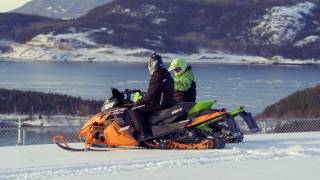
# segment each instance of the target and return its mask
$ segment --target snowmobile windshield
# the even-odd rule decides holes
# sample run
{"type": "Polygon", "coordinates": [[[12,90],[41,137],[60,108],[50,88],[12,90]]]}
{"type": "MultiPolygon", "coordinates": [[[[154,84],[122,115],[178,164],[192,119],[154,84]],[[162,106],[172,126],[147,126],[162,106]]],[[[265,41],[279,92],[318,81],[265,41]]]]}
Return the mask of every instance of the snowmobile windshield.
{"type": "Polygon", "coordinates": [[[110,109],[116,106],[118,103],[117,99],[107,99],[104,103],[100,110],[102,111],[100,112],[106,111],[104,110],[110,109]]]}

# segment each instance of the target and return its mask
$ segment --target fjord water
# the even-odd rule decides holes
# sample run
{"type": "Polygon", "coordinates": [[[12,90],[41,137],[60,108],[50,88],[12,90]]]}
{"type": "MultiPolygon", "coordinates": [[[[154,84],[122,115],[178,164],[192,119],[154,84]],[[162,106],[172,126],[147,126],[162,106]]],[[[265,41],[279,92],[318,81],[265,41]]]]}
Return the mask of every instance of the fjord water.
{"type": "MultiPolygon", "coordinates": [[[[267,106],[277,101],[293,92],[320,84],[320,66],[281,66],[259,65],[228,65],[206,64],[196,64],[191,64],[196,78],[198,94],[198,99],[213,99],[218,100],[217,108],[227,107],[229,110],[236,106],[243,105],[250,111],[255,114],[260,112],[267,106]]],[[[149,75],[145,64],[141,63],[113,63],[57,62],[12,62],[0,60],[0,88],[4,88],[26,90],[62,93],[75,96],[79,96],[88,99],[103,99],[110,94],[109,87],[115,87],[120,89],[131,88],[139,88],[145,90],[148,85],[149,75]]]]}

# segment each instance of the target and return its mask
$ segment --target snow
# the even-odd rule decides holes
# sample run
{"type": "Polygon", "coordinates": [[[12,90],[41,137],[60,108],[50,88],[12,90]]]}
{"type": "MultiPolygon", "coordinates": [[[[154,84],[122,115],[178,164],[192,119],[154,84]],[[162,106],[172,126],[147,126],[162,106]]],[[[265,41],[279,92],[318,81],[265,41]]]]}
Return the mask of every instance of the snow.
{"type": "Polygon", "coordinates": [[[252,29],[253,34],[264,39],[265,38],[268,40],[263,44],[285,45],[283,44],[289,43],[294,41],[299,32],[303,30],[306,24],[306,18],[313,16],[312,11],[318,6],[315,4],[308,1],[291,6],[273,7],[267,10],[267,12],[260,21],[258,25],[252,29]]]}
{"type": "Polygon", "coordinates": [[[154,18],[152,22],[154,24],[160,25],[161,24],[164,22],[166,22],[166,19],[164,18],[154,18]]]}
{"type": "Polygon", "coordinates": [[[272,60],[274,64],[295,65],[305,65],[316,64],[320,64],[320,61],[316,59],[310,59],[302,61],[298,59],[288,59],[281,56],[275,56],[271,58],[273,59],[272,60]]]}
{"type": "Polygon", "coordinates": [[[158,10],[156,6],[155,5],[145,4],[147,5],[143,5],[142,4],[141,9],[144,14],[144,16],[149,16],[155,14],[158,10]]]}
{"type": "MultiPolygon", "coordinates": [[[[309,133],[269,134],[251,135],[247,135],[243,143],[239,144],[228,144],[226,149],[218,150],[160,150],[128,149],[124,148],[116,149],[106,152],[70,152],[60,149],[54,145],[37,145],[13,147],[4,147],[0,148],[0,156],[3,163],[0,164],[0,179],[6,180],[19,179],[52,179],[56,180],[65,179],[75,180],[94,179],[129,179],[168,179],[184,179],[188,180],[201,179],[213,179],[228,180],[232,179],[261,180],[287,180],[318,179],[317,173],[320,163],[320,132],[311,132],[309,133]]],[[[82,144],[72,144],[72,146],[78,147],[82,144]]]]}
{"type": "MultiPolygon", "coordinates": [[[[70,33],[60,34],[55,34],[51,33],[38,35],[25,44],[9,43],[7,45],[11,50],[5,53],[0,53],[0,58],[15,60],[34,61],[76,61],[99,62],[146,62],[153,51],[149,49],[141,48],[137,48],[127,49],[118,47],[111,45],[101,45],[96,43],[90,36],[97,32],[105,32],[112,35],[115,31],[106,27],[102,27],[104,28],[88,30],[83,32],[77,32],[74,28],[70,28],[70,33]]],[[[287,59],[280,56],[276,56],[269,58],[237,54],[232,54],[220,51],[210,52],[204,49],[200,49],[198,53],[186,54],[162,53],[164,61],[168,62],[177,57],[184,57],[189,62],[233,64],[284,64],[288,65],[315,64],[320,64],[320,60],[316,59],[301,60],[297,59],[287,59]]],[[[155,47],[163,46],[163,37],[155,35],[153,39],[144,39],[145,43],[155,47]]],[[[319,37],[309,36],[297,44],[299,45],[303,45],[311,42],[318,41],[319,37]]]]}
{"type": "MultiPolygon", "coordinates": [[[[75,39],[65,39],[63,43],[61,43],[55,39],[41,38],[45,35],[40,35],[33,39],[33,41],[26,44],[19,44],[11,45],[13,51],[6,53],[0,54],[0,57],[6,59],[28,61],[76,61],[99,62],[146,62],[153,51],[149,49],[142,48],[126,49],[109,45],[98,46],[88,39],[83,38],[83,35],[79,33],[78,37],[75,39]]],[[[201,63],[235,64],[281,64],[292,65],[315,64],[320,64],[320,60],[316,59],[303,60],[295,59],[287,59],[280,56],[276,56],[269,58],[254,56],[234,54],[229,54],[221,51],[213,52],[207,52],[203,51],[198,53],[188,54],[160,53],[166,63],[177,57],[184,57],[188,62],[201,63]]],[[[146,39],[144,40],[152,45],[156,46],[162,43],[162,40],[154,40],[146,39]]],[[[67,37],[67,35],[61,36],[62,39],[67,37]]]]}
{"type": "Polygon", "coordinates": [[[126,10],[125,8],[124,13],[130,13],[131,11],[129,8],[127,9],[126,10]]]}
{"type": "Polygon", "coordinates": [[[138,15],[141,13],[137,12],[130,10],[132,9],[126,8],[125,9],[120,6],[121,5],[116,5],[111,11],[111,13],[118,14],[122,14],[134,17],[138,16],[138,15]]]}
{"type": "Polygon", "coordinates": [[[0,119],[3,120],[10,120],[8,121],[16,120],[20,117],[22,119],[24,119],[28,117],[28,115],[24,115],[12,114],[0,114],[0,119]]]}
{"type": "Polygon", "coordinates": [[[64,126],[62,127],[71,126],[77,126],[81,127],[90,117],[86,116],[76,116],[58,115],[48,116],[42,115],[41,119],[39,118],[39,114],[35,114],[32,116],[32,120],[27,120],[31,118],[30,117],[29,115],[7,114],[0,114],[0,124],[2,123],[9,124],[13,126],[18,126],[18,121],[20,117],[22,125],[23,126],[27,126],[48,127],[53,127],[64,126]]]}
{"type": "Polygon", "coordinates": [[[320,36],[309,36],[295,43],[294,46],[298,47],[302,47],[311,43],[318,42],[320,42],[320,36]]]}
{"type": "Polygon", "coordinates": [[[45,116],[44,115],[42,119],[37,118],[37,119],[23,121],[22,124],[22,126],[28,126],[47,127],[56,127],[60,126],[64,127],[69,126],[77,126],[81,127],[89,118],[90,117],[82,117],[68,116],[60,115],[62,116],[57,115],[55,116],[49,117],[45,116]]]}
{"type": "Polygon", "coordinates": [[[165,45],[163,43],[162,40],[154,39],[149,39],[147,38],[143,40],[145,43],[151,46],[156,47],[160,47],[165,45]]]}
{"type": "MultiPolygon", "coordinates": [[[[38,47],[56,48],[65,49],[68,45],[71,49],[80,48],[94,47],[98,45],[95,42],[88,38],[88,36],[92,33],[98,31],[87,31],[89,32],[81,33],[70,33],[54,35],[50,33],[46,35],[41,34],[35,37],[26,44],[28,45],[38,47]]],[[[99,31],[105,31],[105,29],[101,30],[99,31]]]]}
{"type": "MultiPolygon", "coordinates": [[[[149,49],[140,48],[128,49],[121,48],[110,45],[99,46],[94,44],[91,40],[86,38],[82,33],[74,33],[76,35],[69,39],[67,39],[69,35],[59,35],[55,38],[49,37],[52,35],[39,35],[26,44],[17,44],[9,45],[12,47],[13,51],[6,53],[0,54],[0,57],[6,59],[28,61],[79,61],[102,62],[146,62],[153,51],[149,49]],[[62,44],[59,39],[65,39],[62,44]]],[[[276,56],[270,59],[262,57],[256,56],[241,55],[224,53],[225,52],[218,52],[210,53],[212,52],[200,51],[202,52],[191,54],[184,54],[162,53],[164,61],[168,62],[177,57],[184,57],[189,62],[204,63],[243,64],[299,64],[297,65],[306,64],[319,64],[320,61],[314,59],[306,60],[299,60],[287,59],[280,56],[276,56]]],[[[150,41],[150,43],[161,43],[161,40],[157,41],[150,41]]]]}

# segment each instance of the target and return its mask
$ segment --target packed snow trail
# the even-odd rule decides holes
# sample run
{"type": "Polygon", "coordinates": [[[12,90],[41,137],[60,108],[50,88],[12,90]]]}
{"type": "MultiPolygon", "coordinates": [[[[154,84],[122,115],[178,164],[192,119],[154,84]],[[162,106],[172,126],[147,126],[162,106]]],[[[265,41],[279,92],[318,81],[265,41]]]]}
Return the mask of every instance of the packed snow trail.
{"type": "MultiPolygon", "coordinates": [[[[219,180],[228,179],[235,177],[242,177],[244,179],[289,179],[291,180],[306,177],[309,179],[318,179],[315,173],[320,165],[320,132],[312,133],[273,134],[267,135],[246,135],[244,143],[238,144],[228,144],[226,149],[218,150],[156,150],[134,149],[113,149],[107,152],[71,152],[65,151],[53,145],[44,145],[0,148],[1,165],[0,166],[0,180],[25,179],[104,179],[108,178],[117,179],[153,179],[162,179],[166,178],[181,179],[192,179],[196,178],[205,179],[211,179],[218,176],[219,180]],[[266,177],[262,176],[264,173],[266,177]]],[[[78,147],[82,144],[71,144],[78,147]]]]}

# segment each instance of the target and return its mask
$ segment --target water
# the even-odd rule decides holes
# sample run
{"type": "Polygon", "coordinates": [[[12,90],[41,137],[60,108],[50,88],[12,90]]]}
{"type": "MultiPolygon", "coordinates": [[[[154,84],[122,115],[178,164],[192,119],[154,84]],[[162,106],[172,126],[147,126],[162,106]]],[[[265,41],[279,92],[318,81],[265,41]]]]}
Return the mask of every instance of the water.
{"type": "MultiPolygon", "coordinates": [[[[215,99],[219,101],[217,107],[224,107],[231,108],[240,105],[245,105],[247,109],[255,114],[259,113],[267,106],[277,101],[295,91],[320,84],[320,66],[276,66],[254,65],[226,65],[204,64],[192,64],[197,81],[198,99],[215,99]]],[[[109,87],[114,87],[122,89],[127,88],[138,88],[146,90],[148,83],[149,76],[145,64],[139,63],[80,63],[56,62],[52,63],[48,62],[14,62],[0,61],[0,87],[3,88],[63,93],[71,95],[78,96],[88,99],[104,99],[105,95],[110,95],[109,87]]]]}

